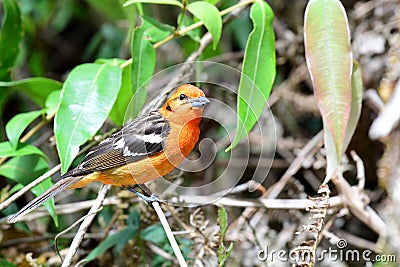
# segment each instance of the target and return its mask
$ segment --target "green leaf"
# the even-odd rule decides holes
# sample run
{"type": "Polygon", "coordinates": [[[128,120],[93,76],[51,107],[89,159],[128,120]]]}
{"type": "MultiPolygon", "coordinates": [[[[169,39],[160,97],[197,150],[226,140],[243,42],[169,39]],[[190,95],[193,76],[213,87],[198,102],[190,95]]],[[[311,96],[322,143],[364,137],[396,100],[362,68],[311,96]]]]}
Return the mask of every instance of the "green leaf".
{"type": "MultiPolygon", "coordinates": [[[[49,170],[47,162],[45,161],[43,157],[36,155],[29,155],[27,156],[15,157],[0,166],[0,175],[7,177],[7,178],[16,182],[21,185],[25,186],[49,170]]],[[[44,181],[35,187],[31,190],[37,197],[46,190],[52,186],[51,178],[49,178],[44,181]]],[[[56,226],[58,225],[58,218],[56,214],[54,204],[54,200],[52,199],[43,204],[49,212],[54,221],[56,226]]]]}
{"type": "Polygon", "coordinates": [[[146,90],[147,84],[150,80],[155,70],[156,58],[156,53],[152,42],[156,42],[161,40],[171,34],[174,28],[168,25],[160,23],[152,18],[142,17],[140,26],[136,27],[132,35],[131,49],[132,59],[131,69],[132,97],[130,108],[132,108],[132,113],[133,118],[138,115],[144,104],[146,96],[146,90]]]}
{"type": "Polygon", "coordinates": [[[22,28],[21,13],[18,5],[18,1],[14,0],[3,0],[3,19],[0,32],[0,80],[10,80],[10,72],[14,64],[19,53],[19,45],[22,39],[22,28]]]}
{"type": "MultiPolygon", "coordinates": [[[[131,99],[132,99],[132,94],[131,71],[131,63],[127,67],[123,68],[122,73],[121,87],[116,100],[110,112],[109,117],[115,124],[119,126],[123,125],[126,112],[131,99]]],[[[126,60],[118,59],[100,59],[96,60],[96,63],[103,63],[110,64],[115,66],[119,66],[127,61],[126,60]]]]}
{"type": "Polygon", "coordinates": [[[140,215],[137,209],[135,209],[137,208],[133,209],[130,213],[128,218],[126,222],[129,225],[131,225],[135,227],[139,227],[140,221],[140,215]]]}
{"type": "Polygon", "coordinates": [[[51,114],[57,110],[60,102],[61,92],[61,90],[58,90],[51,92],[46,99],[45,104],[46,111],[46,115],[47,115],[51,114]]]}
{"type": "MultiPolygon", "coordinates": [[[[186,14],[183,14],[183,18],[181,18],[182,14],[181,12],[178,17],[178,22],[181,21],[181,28],[185,28],[194,23],[194,19],[186,14]]],[[[201,37],[201,28],[198,27],[186,33],[186,35],[190,37],[193,40],[198,43],[200,43],[201,37]]]]}
{"type": "Polygon", "coordinates": [[[168,240],[165,232],[163,228],[160,224],[154,224],[144,229],[140,234],[141,238],[147,241],[155,243],[160,245],[164,243],[168,240]]]}
{"type": "Polygon", "coordinates": [[[142,24],[135,29],[132,36],[131,49],[132,58],[131,73],[132,90],[133,94],[132,102],[133,108],[132,113],[134,118],[138,115],[141,109],[144,104],[146,96],[146,87],[145,83],[149,81],[153,74],[155,69],[156,57],[155,49],[149,39],[146,31],[154,26],[149,22],[146,19],[142,18],[141,22],[142,24]]]}
{"type": "Polygon", "coordinates": [[[120,91],[117,97],[117,99],[109,115],[111,120],[117,125],[121,127],[124,123],[125,114],[126,112],[131,99],[132,99],[132,95],[131,70],[131,65],[130,65],[122,70],[122,82],[120,91]]]}
{"type": "MultiPolygon", "coordinates": [[[[58,227],[59,223],[58,221],[58,217],[56,212],[54,198],[52,198],[43,203],[43,205],[47,210],[52,218],[56,227],[58,227]]],[[[31,190],[35,196],[39,196],[53,185],[53,184],[50,177],[36,186],[31,189],[31,190]]]]}
{"type": "Polygon", "coordinates": [[[0,145],[0,158],[3,157],[12,157],[29,155],[34,154],[39,155],[45,158],[47,158],[47,157],[41,150],[34,146],[28,144],[20,143],[18,144],[16,149],[14,149],[10,142],[1,142],[0,145]]]}
{"type": "Polygon", "coordinates": [[[212,36],[213,40],[213,47],[215,50],[220,40],[222,29],[222,20],[218,9],[213,5],[207,2],[201,1],[196,1],[198,2],[193,2],[188,5],[187,8],[191,13],[202,21],[203,21],[204,25],[212,36]]]}
{"type": "Polygon", "coordinates": [[[62,166],[62,173],[66,172],[77,154],[79,150],[79,146],[83,144],[93,136],[101,126],[107,117],[116,99],[120,89],[121,81],[121,68],[107,64],[84,64],[78,66],[72,70],[63,86],[59,108],[55,118],[55,124],[54,129],[57,146],[62,166]]]}
{"type": "Polygon", "coordinates": [[[140,3],[158,4],[163,5],[172,5],[177,6],[181,8],[183,8],[183,4],[180,2],[176,0],[129,0],[125,2],[123,6],[126,7],[133,4],[140,3]]]}
{"type": "Polygon", "coordinates": [[[134,236],[138,229],[133,226],[130,225],[125,229],[115,234],[109,236],[98,245],[95,249],[91,251],[87,257],[85,259],[86,261],[90,261],[94,259],[112,247],[117,246],[117,250],[121,252],[122,249],[133,236],[134,236]]]}
{"type": "MultiPolygon", "coordinates": [[[[345,11],[339,0],[312,0],[308,2],[305,14],[304,31],[305,50],[308,69],[313,83],[314,91],[319,109],[323,118],[326,142],[334,142],[333,151],[331,146],[327,146],[327,154],[334,153],[335,157],[331,155],[330,158],[335,159],[338,165],[344,152],[344,144],[350,113],[352,98],[351,82],[352,64],[352,56],[350,42],[350,37],[348,23],[345,11]],[[327,134],[333,136],[327,138],[327,134]]],[[[328,171],[326,179],[330,179],[329,174],[334,172],[328,171]]]]}
{"type": "Polygon", "coordinates": [[[5,267],[16,267],[18,266],[10,262],[5,259],[0,257],[0,266],[5,267]]]}
{"type": "Polygon", "coordinates": [[[4,82],[0,81],[0,88],[6,88],[14,90],[17,90],[22,92],[31,98],[35,103],[41,107],[45,107],[45,102],[50,93],[54,91],[62,88],[62,83],[51,79],[39,77],[35,77],[33,78],[29,78],[16,81],[8,82],[4,82]]]}
{"type": "Polygon", "coordinates": [[[221,205],[218,209],[218,223],[220,226],[220,233],[221,239],[223,239],[226,233],[228,225],[227,220],[227,213],[224,207],[222,206],[221,205]]]}
{"type": "Polygon", "coordinates": [[[39,111],[34,111],[23,113],[21,113],[13,117],[6,125],[6,133],[10,143],[14,151],[17,147],[20,137],[26,128],[38,117],[45,112],[43,111],[45,110],[37,110],[39,111]]]}
{"type": "Polygon", "coordinates": [[[207,2],[211,4],[215,5],[220,1],[218,0],[204,0],[207,2]]]}
{"type": "Polygon", "coordinates": [[[145,16],[141,17],[148,23],[153,26],[148,27],[145,31],[145,35],[147,39],[154,43],[162,40],[173,33],[175,29],[175,28],[170,25],[162,23],[158,21],[151,17],[145,16]]]}
{"type": "Polygon", "coordinates": [[[220,242],[218,250],[218,266],[224,266],[226,260],[228,259],[233,247],[233,243],[230,243],[228,249],[226,249],[223,243],[226,233],[228,226],[227,217],[227,213],[224,207],[220,206],[218,210],[218,224],[220,225],[220,229],[219,233],[220,237],[220,242]]]}
{"type": "Polygon", "coordinates": [[[237,107],[238,115],[237,132],[234,140],[231,145],[227,148],[227,151],[236,146],[247,134],[254,126],[264,109],[274,81],[276,72],[275,53],[275,46],[274,48],[275,39],[273,29],[273,12],[266,2],[262,1],[256,1],[252,6],[250,12],[250,16],[253,23],[253,29],[248,39],[245,52],[241,77],[238,92],[238,96],[237,107]]]}
{"type": "Polygon", "coordinates": [[[17,184],[13,186],[13,187],[7,192],[11,195],[20,190],[24,187],[22,184],[17,184]]]}
{"type": "Polygon", "coordinates": [[[41,157],[37,155],[29,155],[27,156],[15,157],[9,160],[0,166],[0,174],[14,181],[23,185],[26,185],[33,181],[36,178],[45,173],[48,169],[48,165],[45,160],[41,157]]]}

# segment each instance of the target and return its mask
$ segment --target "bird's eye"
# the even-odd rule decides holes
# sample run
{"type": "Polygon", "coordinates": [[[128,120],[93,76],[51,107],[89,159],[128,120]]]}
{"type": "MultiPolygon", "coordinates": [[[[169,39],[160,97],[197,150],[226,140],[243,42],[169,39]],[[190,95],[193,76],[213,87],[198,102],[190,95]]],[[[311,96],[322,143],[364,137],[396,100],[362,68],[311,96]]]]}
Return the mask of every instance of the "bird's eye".
{"type": "Polygon", "coordinates": [[[179,97],[180,100],[183,100],[187,98],[187,96],[185,94],[181,94],[179,97]]]}
{"type": "Polygon", "coordinates": [[[170,106],[169,105],[165,108],[169,111],[171,111],[172,110],[170,106]]]}

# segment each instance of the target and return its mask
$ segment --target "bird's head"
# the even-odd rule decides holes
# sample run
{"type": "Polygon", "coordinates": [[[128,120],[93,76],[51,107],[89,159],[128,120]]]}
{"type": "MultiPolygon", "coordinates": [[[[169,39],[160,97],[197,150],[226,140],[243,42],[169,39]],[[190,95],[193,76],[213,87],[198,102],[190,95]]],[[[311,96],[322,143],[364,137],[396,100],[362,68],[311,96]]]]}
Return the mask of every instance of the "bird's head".
{"type": "Polygon", "coordinates": [[[180,85],[176,90],[169,98],[160,110],[161,113],[170,120],[179,122],[186,121],[190,121],[196,119],[201,119],[205,105],[211,102],[205,97],[204,92],[200,89],[195,86],[188,84],[180,85]]]}

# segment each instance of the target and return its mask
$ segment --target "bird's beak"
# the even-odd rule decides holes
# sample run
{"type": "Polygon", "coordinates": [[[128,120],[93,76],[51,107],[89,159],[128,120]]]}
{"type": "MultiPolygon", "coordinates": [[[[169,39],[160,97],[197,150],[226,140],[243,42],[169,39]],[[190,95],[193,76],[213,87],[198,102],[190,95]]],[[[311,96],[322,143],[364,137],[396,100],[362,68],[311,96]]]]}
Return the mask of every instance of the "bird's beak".
{"type": "Polygon", "coordinates": [[[203,107],[207,104],[211,102],[205,97],[201,96],[202,97],[198,97],[190,100],[189,102],[191,103],[192,107],[203,107]]]}

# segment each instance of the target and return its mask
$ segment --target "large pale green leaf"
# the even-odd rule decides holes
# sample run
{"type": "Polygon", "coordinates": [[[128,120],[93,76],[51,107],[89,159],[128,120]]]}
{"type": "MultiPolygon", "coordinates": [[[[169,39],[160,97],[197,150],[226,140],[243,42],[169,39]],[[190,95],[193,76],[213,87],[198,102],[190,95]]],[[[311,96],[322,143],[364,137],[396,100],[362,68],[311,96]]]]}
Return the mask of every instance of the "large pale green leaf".
{"type": "Polygon", "coordinates": [[[6,133],[9,140],[11,144],[13,149],[16,149],[18,144],[19,139],[24,130],[38,117],[45,112],[43,111],[45,110],[37,110],[39,111],[34,111],[23,113],[18,114],[11,119],[6,125],[6,133]]]}
{"type": "Polygon", "coordinates": [[[79,150],[79,146],[83,144],[97,132],[107,117],[116,99],[120,89],[122,70],[118,67],[107,64],[83,64],[72,70],[64,84],[61,95],[60,105],[55,118],[55,124],[54,128],[57,146],[62,166],[62,173],[66,172],[79,150]]]}
{"type": "Polygon", "coordinates": [[[219,42],[221,36],[222,26],[222,20],[218,9],[214,5],[207,2],[201,1],[197,1],[189,4],[187,8],[191,13],[202,21],[203,21],[204,25],[212,36],[213,40],[213,48],[215,49],[219,42]]]}
{"type": "Polygon", "coordinates": [[[35,103],[41,107],[44,107],[46,99],[51,92],[58,90],[62,88],[62,83],[51,79],[40,77],[35,77],[33,78],[29,78],[21,80],[9,82],[4,82],[0,81],[0,88],[4,89],[7,88],[15,90],[19,90],[31,98],[35,103]]]}
{"type": "Polygon", "coordinates": [[[323,118],[325,135],[330,134],[332,138],[327,138],[326,142],[330,143],[334,142],[334,150],[329,150],[331,146],[327,147],[327,154],[334,153],[337,164],[340,162],[344,149],[344,144],[350,113],[352,98],[351,82],[352,64],[352,56],[350,44],[350,38],[347,17],[344,9],[339,0],[310,0],[305,11],[304,34],[307,64],[312,80],[317,103],[323,118]]]}
{"type": "Polygon", "coordinates": [[[126,7],[133,4],[140,3],[158,4],[165,5],[172,5],[177,6],[181,8],[183,8],[183,4],[180,2],[176,0],[129,0],[124,3],[124,7],[126,7]]]}
{"type": "Polygon", "coordinates": [[[0,80],[8,81],[10,77],[10,72],[15,62],[19,52],[19,44],[22,39],[21,14],[18,4],[18,0],[3,0],[3,18],[0,33],[0,80]]]}
{"type": "Polygon", "coordinates": [[[264,109],[274,81],[276,72],[275,57],[275,49],[274,45],[275,39],[273,29],[273,12],[266,2],[262,1],[257,1],[251,6],[250,14],[253,24],[253,29],[248,39],[244,57],[242,73],[239,86],[237,105],[238,119],[237,132],[234,140],[228,149],[233,149],[253,127],[262,113],[264,109]]]}
{"type": "Polygon", "coordinates": [[[45,158],[47,158],[46,156],[41,150],[34,146],[28,144],[20,143],[17,146],[15,150],[14,148],[10,142],[1,142],[0,145],[0,158],[5,157],[12,157],[29,155],[34,154],[39,155],[45,158]]]}
{"type": "MultiPolygon", "coordinates": [[[[29,156],[15,157],[0,166],[0,174],[24,186],[28,185],[32,181],[49,170],[48,165],[44,158],[37,155],[27,155],[29,156]]],[[[39,195],[52,186],[51,178],[49,178],[44,181],[38,185],[34,187],[31,191],[37,196],[39,195]]],[[[54,202],[53,198],[43,204],[49,212],[55,223],[55,225],[58,225],[58,218],[55,211],[54,202]]]]}

